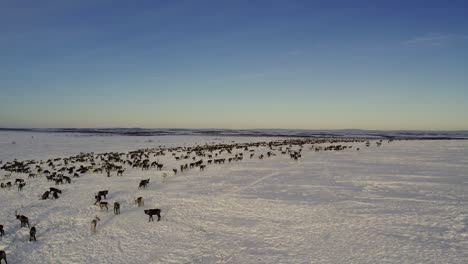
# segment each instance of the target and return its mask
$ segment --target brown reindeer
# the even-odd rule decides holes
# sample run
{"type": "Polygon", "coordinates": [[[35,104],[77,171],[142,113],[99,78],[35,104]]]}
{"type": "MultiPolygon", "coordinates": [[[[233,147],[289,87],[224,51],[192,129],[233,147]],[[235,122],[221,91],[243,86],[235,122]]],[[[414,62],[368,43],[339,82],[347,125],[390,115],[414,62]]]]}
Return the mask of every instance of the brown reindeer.
{"type": "Polygon", "coordinates": [[[152,221],[154,221],[153,216],[153,215],[157,215],[158,216],[158,220],[157,221],[159,222],[161,217],[160,214],[161,210],[159,209],[147,209],[149,210],[144,210],[144,213],[148,215],[149,215],[149,222],[152,221]]]}
{"type": "Polygon", "coordinates": [[[135,199],[135,204],[139,205],[137,206],[140,207],[144,206],[144,202],[143,197],[137,197],[139,198],[135,199]]]}
{"type": "Polygon", "coordinates": [[[4,226],[2,225],[0,225],[0,236],[1,236],[5,235],[4,226]]]}
{"type": "Polygon", "coordinates": [[[96,218],[92,220],[91,223],[91,233],[94,234],[96,233],[96,230],[97,222],[100,221],[100,217],[99,219],[96,215],[95,217],[96,218]]]}
{"type": "Polygon", "coordinates": [[[105,208],[106,208],[107,212],[108,210],[108,202],[104,202],[100,201],[99,204],[98,204],[101,209],[101,210],[105,208]]]}

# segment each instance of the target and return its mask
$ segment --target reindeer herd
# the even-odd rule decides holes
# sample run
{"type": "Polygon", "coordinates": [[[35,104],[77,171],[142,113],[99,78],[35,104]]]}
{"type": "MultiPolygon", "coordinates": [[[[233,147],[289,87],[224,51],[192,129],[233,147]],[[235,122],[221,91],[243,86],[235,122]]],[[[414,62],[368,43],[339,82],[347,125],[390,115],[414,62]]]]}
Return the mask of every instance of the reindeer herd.
{"type": "MultiPolygon", "coordinates": [[[[165,166],[159,161],[159,157],[168,155],[173,157],[176,162],[181,163],[175,168],[165,170],[163,174],[163,182],[167,176],[167,171],[172,171],[174,175],[196,168],[200,171],[206,170],[207,166],[224,164],[243,160],[246,152],[250,159],[254,158],[259,147],[262,147],[268,151],[256,155],[260,160],[279,155],[287,155],[294,160],[300,160],[304,145],[310,144],[310,150],[321,151],[338,151],[353,148],[342,143],[362,142],[366,140],[344,139],[297,138],[264,142],[200,145],[189,147],[162,147],[141,149],[125,153],[111,152],[95,154],[94,152],[81,154],[65,158],[58,158],[46,160],[29,160],[21,161],[15,160],[4,163],[0,169],[8,172],[3,176],[7,182],[0,182],[1,189],[11,189],[12,185],[17,186],[18,191],[23,191],[27,181],[21,178],[16,178],[13,184],[9,180],[13,173],[20,175],[28,175],[28,179],[45,177],[48,182],[53,182],[56,186],[73,183],[72,178],[78,178],[88,174],[101,174],[105,172],[108,178],[114,175],[121,177],[129,170],[139,169],[143,171],[153,169],[161,172],[165,166]],[[317,146],[324,143],[332,144],[326,147],[317,146]]],[[[110,190],[101,190],[94,195],[94,204],[102,210],[109,210],[109,202],[105,201],[110,190]]],[[[40,196],[40,200],[59,199],[63,191],[55,187],[51,187],[40,196]]],[[[157,216],[157,222],[161,220],[161,209],[145,209],[143,213],[149,216],[148,222],[154,221],[153,216],[157,216]]],[[[22,227],[29,227],[29,219],[23,215],[15,214],[22,227]]],[[[101,218],[96,216],[91,222],[91,233],[95,234],[97,225],[101,218]]],[[[141,180],[138,185],[138,189],[146,189],[150,182],[150,178],[141,180]]],[[[121,204],[117,201],[113,203],[114,215],[120,215],[121,204]]],[[[36,241],[36,229],[33,225],[30,229],[30,241],[36,241]]],[[[144,207],[144,197],[139,197],[133,200],[138,207],[144,207]]],[[[0,260],[6,260],[6,253],[0,250],[0,260]]],[[[0,225],[0,235],[4,236],[5,232],[2,225],[0,225]]],[[[377,145],[381,146],[381,140],[377,145]]]]}

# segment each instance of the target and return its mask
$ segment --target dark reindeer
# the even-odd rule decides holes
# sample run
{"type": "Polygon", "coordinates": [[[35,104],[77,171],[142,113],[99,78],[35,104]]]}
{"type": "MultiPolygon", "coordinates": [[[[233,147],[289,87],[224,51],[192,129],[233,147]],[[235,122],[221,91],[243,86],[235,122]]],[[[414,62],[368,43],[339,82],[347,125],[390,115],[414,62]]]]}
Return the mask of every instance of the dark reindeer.
{"type": "Polygon", "coordinates": [[[49,198],[50,191],[46,191],[41,197],[42,200],[45,200],[49,198]]]}
{"type": "Polygon", "coordinates": [[[1,236],[5,235],[4,226],[2,225],[0,225],[0,236],[1,236]]]}
{"type": "Polygon", "coordinates": [[[114,202],[114,214],[116,215],[120,214],[120,204],[118,202],[114,202]]]}
{"type": "Polygon", "coordinates": [[[14,185],[20,184],[24,182],[24,179],[15,179],[14,185]]]}
{"type": "Polygon", "coordinates": [[[24,182],[22,184],[21,182],[18,186],[18,191],[22,191],[23,187],[27,184],[24,182]]]}
{"type": "Polygon", "coordinates": [[[55,183],[56,185],[63,184],[63,179],[61,178],[57,178],[59,179],[55,179],[55,183]]]}
{"type": "Polygon", "coordinates": [[[30,227],[29,222],[29,220],[26,216],[22,215],[18,215],[16,212],[15,215],[18,220],[20,220],[21,226],[22,227],[26,227],[26,224],[29,228],[30,227]]]}
{"type": "Polygon", "coordinates": [[[94,205],[96,205],[101,202],[101,198],[102,200],[101,196],[97,195],[95,197],[95,201],[94,205]]]}
{"type": "Polygon", "coordinates": [[[106,195],[108,194],[108,190],[102,190],[104,191],[100,191],[96,194],[99,196],[104,196],[104,199],[106,199],[106,195]]]}
{"type": "Polygon", "coordinates": [[[5,251],[1,250],[0,251],[0,264],[3,259],[5,262],[5,264],[7,264],[6,254],[5,251]]]}
{"type": "Polygon", "coordinates": [[[150,180],[151,179],[145,179],[147,180],[142,180],[140,181],[138,189],[146,188],[150,180]]]}
{"type": "Polygon", "coordinates": [[[154,221],[153,216],[153,215],[157,215],[158,216],[158,220],[157,221],[159,222],[161,217],[160,214],[161,210],[159,209],[147,209],[149,210],[144,210],[144,213],[148,215],[149,215],[149,222],[152,221],[154,221]]]}
{"type": "Polygon", "coordinates": [[[63,180],[64,180],[69,184],[71,184],[71,178],[67,176],[63,176],[63,180]]]}
{"type": "Polygon", "coordinates": [[[33,227],[31,227],[30,232],[30,237],[29,241],[36,241],[36,229],[33,225],[33,227]]]}

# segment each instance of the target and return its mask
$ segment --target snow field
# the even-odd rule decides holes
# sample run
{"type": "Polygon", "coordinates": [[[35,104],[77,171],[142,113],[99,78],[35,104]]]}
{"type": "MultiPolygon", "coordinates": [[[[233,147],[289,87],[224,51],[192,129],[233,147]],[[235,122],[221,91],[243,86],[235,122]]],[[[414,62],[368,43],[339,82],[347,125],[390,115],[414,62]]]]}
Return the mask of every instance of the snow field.
{"type": "MultiPolygon", "coordinates": [[[[303,157],[298,162],[281,155],[259,160],[257,156],[267,150],[263,148],[257,149],[255,158],[250,159],[244,151],[244,161],[209,165],[202,173],[196,168],[173,176],[172,169],[186,161],[175,161],[171,154],[159,158],[165,166],[163,171],[133,169],[127,168],[123,176],[107,177],[103,174],[88,173],[80,178],[73,179],[73,183],[57,186],[64,191],[58,200],[39,200],[41,194],[54,184],[43,177],[28,180],[26,175],[12,175],[10,179],[23,178],[28,182],[23,191],[0,189],[0,223],[5,226],[6,235],[0,238],[0,249],[5,250],[10,263],[466,263],[468,259],[468,174],[468,141],[394,141],[379,148],[373,144],[367,149],[363,143],[353,143],[354,148],[341,151],[314,152],[304,146],[303,157]],[[109,192],[107,199],[111,205],[115,201],[121,202],[121,215],[114,216],[111,206],[108,213],[93,205],[95,192],[108,188],[109,192]],[[37,243],[29,242],[29,228],[19,228],[19,221],[14,218],[15,209],[29,217],[31,224],[37,227],[37,243]],[[149,222],[142,209],[162,208],[162,221],[149,222]],[[90,222],[96,215],[101,218],[95,236],[90,233],[90,222]],[[147,189],[137,190],[139,180],[148,178],[152,179],[147,189]],[[139,196],[145,197],[145,208],[138,208],[132,201],[139,196]],[[161,176],[164,172],[169,175],[163,184],[161,176]]],[[[6,161],[17,157],[43,159],[73,155],[83,152],[128,151],[152,144],[179,145],[207,142],[253,141],[265,139],[249,138],[220,138],[191,136],[169,137],[108,137],[104,136],[80,137],[33,133],[17,134],[0,132],[0,159],[6,161]]]]}

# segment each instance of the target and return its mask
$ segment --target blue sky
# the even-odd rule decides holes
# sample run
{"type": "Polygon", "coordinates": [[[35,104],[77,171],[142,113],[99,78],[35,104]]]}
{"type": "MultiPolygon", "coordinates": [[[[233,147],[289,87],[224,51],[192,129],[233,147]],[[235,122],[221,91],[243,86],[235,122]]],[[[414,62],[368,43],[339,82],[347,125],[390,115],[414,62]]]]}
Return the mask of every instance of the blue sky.
{"type": "Polygon", "coordinates": [[[447,130],[468,129],[468,5],[465,1],[331,1],[56,1],[0,1],[0,127],[105,127],[198,128],[281,128],[326,129],[354,128],[371,129],[416,129],[447,130]]]}

